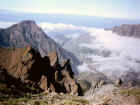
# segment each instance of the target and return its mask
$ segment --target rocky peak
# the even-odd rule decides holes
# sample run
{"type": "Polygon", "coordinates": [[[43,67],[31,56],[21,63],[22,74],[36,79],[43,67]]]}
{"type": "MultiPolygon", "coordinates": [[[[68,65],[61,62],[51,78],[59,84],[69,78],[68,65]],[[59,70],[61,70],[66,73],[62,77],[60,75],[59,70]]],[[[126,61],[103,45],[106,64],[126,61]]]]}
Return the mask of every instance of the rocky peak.
{"type": "Polygon", "coordinates": [[[19,23],[20,24],[30,24],[33,25],[31,24],[36,25],[36,22],[32,20],[25,20],[19,23]]]}
{"type": "MultiPolygon", "coordinates": [[[[59,92],[75,94],[78,94],[79,89],[77,84],[74,79],[74,75],[71,68],[70,62],[68,60],[63,66],[59,63],[59,59],[57,53],[53,52],[47,56],[46,55],[43,59],[41,56],[38,52],[29,46],[30,47],[20,48],[0,48],[0,68],[3,68],[7,73],[9,75],[14,78],[15,78],[14,82],[17,80],[22,82],[23,84],[27,84],[34,87],[37,87],[44,91],[53,92],[51,91],[59,92]]],[[[10,81],[10,85],[14,85],[13,84],[12,80],[8,80],[9,83],[10,81]]],[[[2,78],[8,78],[6,76],[2,78]]],[[[0,80],[1,82],[1,77],[0,80]]]]}
{"type": "MultiPolygon", "coordinates": [[[[46,33],[43,33],[43,31],[38,27],[35,21],[29,20],[24,20],[26,21],[21,21],[21,22],[10,27],[8,28],[12,31],[19,31],[24,33],[28,33],[29,35],[29,33],[35,35],[37,35],[33,32],[41,32],[44,34],[46,33]]],[[[48,35],[46,35],[46,36],[47,36],[48,35]]]]}
{"type": "Polygon", "coordinates": [[[73,70],[76,74],[77,72],[76,68],[75,66],[80,63],[78,59],[71,53],[65,50],[58,44],[52,39],[48,37],[44,31],[39,27],[37,25],[34,21],[28,20],[24,21],[23,21],[17,24],[15,24],[8,28],[4,29],[1,31],[0,32],[0,44],[1,46],[12,47],[16,47],[20,48],[28,46],[30,46],[35,49],[40,53],[42,57],[46,56],[50,53],[53,52],[57,52],[59,59],[60,60],[62,61],[66,59],[70,59],[72,63],[73,70]]]}
{"type": "Polygon", "coordinates": [[[29,27],[30,25],[30,27],[35,26],[37,26],[35,21],[31,20],[26,20],[22,21],[20,23],[16,24],[15,24],[11,27],[21,26],[25,26],[29,27]]]}

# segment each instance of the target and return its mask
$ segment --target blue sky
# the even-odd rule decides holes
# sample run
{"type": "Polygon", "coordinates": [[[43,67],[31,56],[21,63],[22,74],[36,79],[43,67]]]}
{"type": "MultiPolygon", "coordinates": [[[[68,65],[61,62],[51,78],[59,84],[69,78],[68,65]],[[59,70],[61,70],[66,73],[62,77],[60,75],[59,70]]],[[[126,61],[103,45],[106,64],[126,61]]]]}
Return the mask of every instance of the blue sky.
{"type": "Polygon", "coordinates": [[[140,19],[140,0],[1,0],[0,3],[0,9],[4,9],[20,11],[38,13],[52,13],[71,14],[84,15],[93,16],[112,17],[119,18],[125,18],[136,19],[140,19]]]}

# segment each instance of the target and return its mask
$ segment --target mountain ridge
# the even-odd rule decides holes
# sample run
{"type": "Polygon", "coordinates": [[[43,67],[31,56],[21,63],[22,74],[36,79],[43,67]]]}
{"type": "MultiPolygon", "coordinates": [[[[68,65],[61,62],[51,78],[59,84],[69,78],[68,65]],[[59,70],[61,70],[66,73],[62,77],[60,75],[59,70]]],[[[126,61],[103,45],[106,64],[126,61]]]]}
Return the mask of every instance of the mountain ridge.
{"type": "Polygon", "coordinates": [[[18,85],[20,85],[19,82],[25,84],[25,88],[27,86],[32,87],[32,86],[37,89],[40,89],[40,91],[56,92],[61,93],[59,92],[76,94],[78,91],[78,86],[74,79],[74,75],[71,68],[69,60],[65,60],[67,61],[63,62],[63,65],[59,64],[59,60],[58,56],[56,52],[53,52],[47,56],[43,58],[41,57],[40,53],[35,50],[29,46],[28,47],[18,48],[0,48],[0,76],[1,74],[0,80],[0,84],[2,80],[3,82],[4,83],[10,85],[8,86],[15,85],[15,89],[17,86],[18,85]],[[14,79],[9,79],[8,81],[9,76],[14,79]]]}
{"type": "Polygon", "coordinates": [[[39,51],[42,57],[46,56],[49,53],[55,51],[57,52],[60,59],[60,61],[62,61],[66,59],[70,59],[72,63],[72,67],[75,73],[77,74],[78,72],[76,69],[76,65],[80,64],[79,60],[71,53],[65,50],[58,44],[52,39],[46,35],[46,33],[39,27],[37,25],[35,22],[36,21],[29,20],[25,20],[17,24],[15,24],[5,29],[0,30],[0,44],[1,46],[12,47],[22,47],[31,46],[35,49],[39,51]]]}
{"type": "Polygon", "coordinates": [[[140,24],[121,24],[123,25],[113,27],[111,30],[112,30],[112,32],[116,33],[122,36],[126,36],[131,37],[140,38],[140,24]]]}

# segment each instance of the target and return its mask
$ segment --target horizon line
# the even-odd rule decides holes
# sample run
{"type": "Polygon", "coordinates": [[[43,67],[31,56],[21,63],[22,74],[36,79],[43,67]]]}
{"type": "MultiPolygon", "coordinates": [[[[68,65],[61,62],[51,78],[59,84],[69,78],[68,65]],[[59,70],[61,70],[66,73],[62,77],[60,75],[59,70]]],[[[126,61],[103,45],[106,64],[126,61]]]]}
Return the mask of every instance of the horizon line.
{"type": "Polygon", "coordinates": [[[108,18],[113,19],[121,19],[134,20],[140,20],[139,18],[134,18],[120,17],[116,17],[102,16],[89,15],[85,14],[78,14],[72,13],[74,14],[70,13],[59,13],[51,12],[53,13],[49,12],[41,12],[27,11],[21,11],[13,9],[12,10],[10,9],[0,9],[0,11],[4,11],[9,12],[7,11],[12,12],[22,13],[33,14],[40,14],[45,15],[46,14],[59,15],[64,15],[69,16],[70,15],[79,16],[83,17],[81,16],[90,17],[104,18],[106,18],[110,19],[108,18]]]}

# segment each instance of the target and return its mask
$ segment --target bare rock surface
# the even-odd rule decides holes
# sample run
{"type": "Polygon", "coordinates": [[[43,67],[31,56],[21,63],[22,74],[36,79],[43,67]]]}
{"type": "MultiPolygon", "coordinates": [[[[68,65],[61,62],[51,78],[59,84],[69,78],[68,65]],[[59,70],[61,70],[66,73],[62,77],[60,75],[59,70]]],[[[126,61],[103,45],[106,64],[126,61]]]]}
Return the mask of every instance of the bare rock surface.
{"type": "Polygon", "coordinates": [[[93,105],[140,105],[140,93],[139,95],[140,90],[139,88],[135,89],[137,88],[132,88],[120,87],[116,87],[116,86],[112,84],[107,84],[109,85],[104,85],[100,88],[96,89],[94,92],[94,94],[91,94],[86,97],[90,100],[90,101],[92,104],[93,105]]]}
{"type": "Polygon", "coordinates": [[[47,36],[45,32],[39,27],[38,26],[35,22],[35,21],[30,20],[26,20],[16,24],[15,24],[10,27],[5,29],[1,29],[0,32],[0,45],[6,47],[17,47],[21,48],[23,47],[30,46],[35,49],[40,53],[42,57],[46,56],[50,53],[56,51],[59,57],[59,60],[62,61],[67,59],[71,59],[73,70],[76,73],[78,73],[75,66],[79,64],[80,63],[78,59],[71,53],[65,50],[57,43],[54,40],[47,36]]]}
{"type": "Polygon", "coordinates": [[[39,88],[43,91],[54,92],[60,92],[67,93],[75,95],[78,95],[78,86],[75,80],[74,79],[74,74],[71,68],[71,65],[69,60],[66,61],[62,67],[60,63],[59,64],[59,59],[57,54],[56,52],[52,52],[52,54],[43,58],[41,56],[38,52],[30,47],[27,47],[23,48],[0,48],[0,66],[2,69],[1,71],[5,73],[6,74],[1,74],[1,80],[2,80],[10,86],[15,85],[15,88],[17,84],[19,83],[15,84],[18,80],[19,81],[24,84],[26,84],[31,87],[38,88],[39,88]],[[11,77],[15,79],[11,80],[6,78],[8,78],[7,75],[11,76],[11,77]]]}

